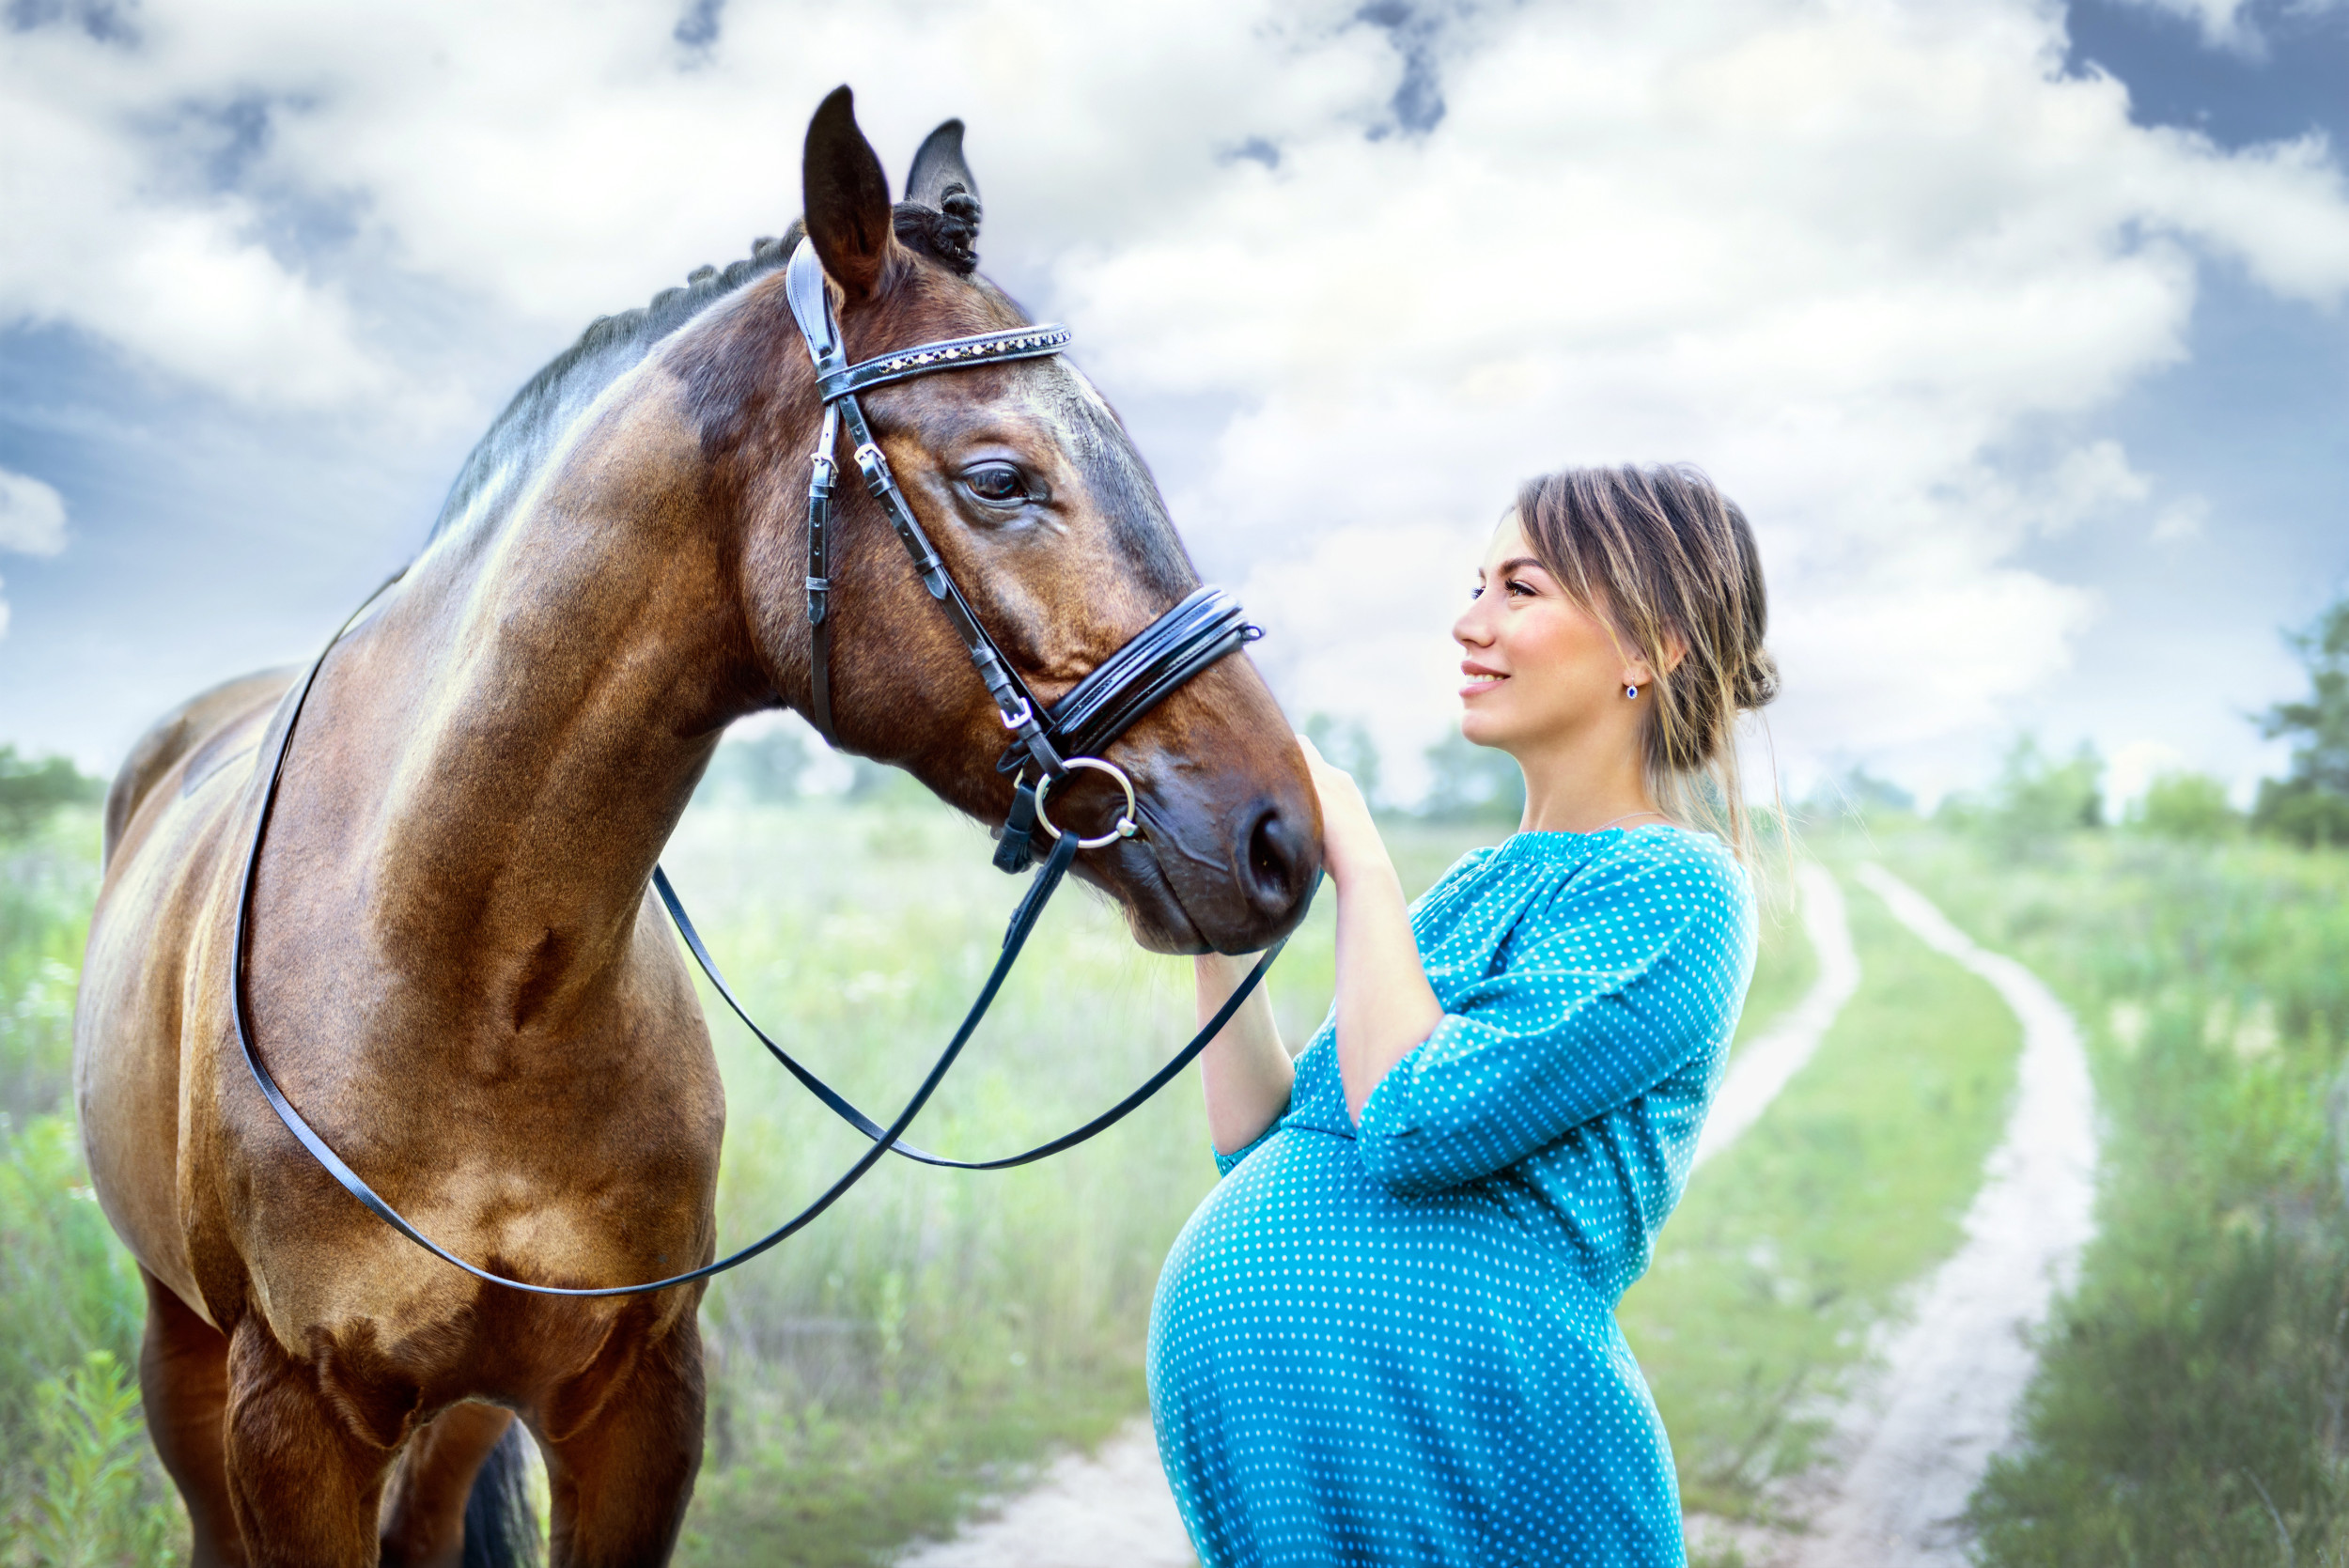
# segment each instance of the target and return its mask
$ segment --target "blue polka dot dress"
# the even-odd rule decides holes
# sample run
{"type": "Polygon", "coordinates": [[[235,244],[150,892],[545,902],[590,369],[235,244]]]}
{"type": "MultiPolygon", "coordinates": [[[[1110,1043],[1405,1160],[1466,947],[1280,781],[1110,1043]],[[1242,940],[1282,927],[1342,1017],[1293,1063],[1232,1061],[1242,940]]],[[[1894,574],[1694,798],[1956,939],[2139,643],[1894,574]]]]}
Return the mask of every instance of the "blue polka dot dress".
{"type": "Polygon", "coordinates": [[[1160,1278],[1150,1326],[1148,1373],[1158,1439],[1182,1514],[1206,1568],[1297,1564],[1681,1564],[1684,1557],[1677,1490],[1665,1434],[1612,1310],[1650,1260],[1653,1237],[1678,1200],[1752,969],[1754,920],[1749,879],[1717,839],[1661,825],[1585,834],[1524,833],[1466,857],[1413,907],[1413,932],[1445,1019],[1375,1090],[1357,1126],[1345,1103],[1330,1017],[1298,1062],[1290,1109],[1261,1140],[1218,1163],[1225,1175],[1180,1234],[1160,1278]]]}

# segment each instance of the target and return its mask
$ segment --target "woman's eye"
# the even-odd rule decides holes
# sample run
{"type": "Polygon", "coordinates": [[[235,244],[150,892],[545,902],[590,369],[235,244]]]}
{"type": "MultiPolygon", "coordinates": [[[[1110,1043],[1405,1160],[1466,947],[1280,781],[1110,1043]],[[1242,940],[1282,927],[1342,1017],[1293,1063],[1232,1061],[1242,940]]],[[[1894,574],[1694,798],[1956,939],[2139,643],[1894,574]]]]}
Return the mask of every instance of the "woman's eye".
{"type": "Polygon", "coordinates": [[[966,471],[962,478],[972,493],[983,501],[1003,504],[1027,499],[1027,489],[1018,470],[1007,464],[988,464],[966,471]]]}
{"type": "Polygon", "coordinates": [[[1509,591],[1513,594],[1532,597],[1534,593],[1533,587],[1521,580],[1510,580],[1507,584],[1509,591]]]}

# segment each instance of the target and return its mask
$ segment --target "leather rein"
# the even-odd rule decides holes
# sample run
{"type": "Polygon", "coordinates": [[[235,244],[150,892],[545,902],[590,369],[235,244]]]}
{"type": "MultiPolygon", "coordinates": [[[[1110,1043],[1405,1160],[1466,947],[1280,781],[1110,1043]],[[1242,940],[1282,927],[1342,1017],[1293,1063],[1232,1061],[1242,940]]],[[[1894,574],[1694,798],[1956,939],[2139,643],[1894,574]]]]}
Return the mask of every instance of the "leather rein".
{"type": "Polygon", "coordinates": [[[251,1077],[276,1117],[329,1175],[383,1223],[436,1257],[483,1281],[538,1295],[601,1298],[642,1294],[704,1280],[752,1260],[814,1221],[891,1152],[926,1165],[980,1172],[1022,1166],[1069,1149],[1113,1126],[1177,1077],[1232,1020],[1286,942],[1268,948],[1227,1001],[1182,1050],[1117,1104],[1070,1132],[1015,1155],[968,1162],[928,1153],[901,1141],[977,1029],[1080,849],[1106,846],[1141,830],[1133,784],[1119,768],[1097,755],[1166,695],[1262,633],[1221,589],[1201,588],[1169,610],[1049,706],[1037,702],[956,585],[887,466],[856,396],[861,391],[943,370],[1058,354],[1071,339],[1065,328],[1041,326],[931,343],[848,365],[816,251],[803,239],[787,265],[786,296],[814,362],[824,408],[808,497],[807,613],[811,629],[812,722],[828,742],[835,742],[830,701],[830,561],[838,437],[844,426],[853,444],[852,461],[907,551],[920,581],[957,631],[1012,739],[997,768],[1015,777],[1014,804],[1001,831],[994,864],[1015,874],[1034,861],[1039,825],[1052,842],[1009,921],[998,957],[976,999],[914,1093],[884,1126],[792,1056],[755,1022],[723,975],[661,867],[656,866],[650,882],[709,983],[769,1052],[822,1104],[869,1140],[871,1145],[813,1202],[753,1243],[700,1267],[640,1284],[570,1288],[508,1279],[458,1256],[421,1232],[351,1169],[287,1098],[257,1050],[245,995],[255,881],[296,725],[326,659],[365,612],[405,570],[381,585],[337,629],[294,687],[273,750],[238,891],[229,987],[232,1022],[251,1077]],[[1089,840],[1054,826],[1045,810],[1050,788],[1078,768],[1104,773],[1124,789],[1124,811],[1109,831],[1089,840]]]}

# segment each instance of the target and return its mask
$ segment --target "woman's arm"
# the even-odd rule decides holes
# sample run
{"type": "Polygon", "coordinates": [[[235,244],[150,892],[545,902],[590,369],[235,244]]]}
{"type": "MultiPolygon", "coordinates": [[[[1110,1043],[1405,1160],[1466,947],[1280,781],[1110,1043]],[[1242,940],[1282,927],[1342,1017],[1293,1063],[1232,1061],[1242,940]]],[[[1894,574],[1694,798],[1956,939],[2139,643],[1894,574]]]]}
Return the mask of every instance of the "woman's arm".
{"type": "MultiPolygon", "coordinates": [[[[1385,1073],[1432,1032],[1444,1017],[1421,964],[1399,879],[1359,788],[1349,775],[1330,766],[1300,737],[1322,806],[1325,868],[1337,892],[1337,1048],[1348,1109],[1357,1117],[1385,1073]]],[[[1288,1108],[1294,1073],[1264,988],[1259,988],[1201,1055],[1202,1077],[1212,1140],[1219,1154],[1234,1154],[1259,1137],[1288,1108]]],[[[1198,1019],[1204,1027],[1241,982],[1254,958],[1209,954],[1195,959],[1198,1019]]]]}
{"type": "Polygon", "coordinates": [[[1320,798],[1324,826],[1324,864],[1337,893],[1336,975],[1336,1048],[1347,1108],[1359,1124],[1363,1106],[1388,1072],[1433,1032],[1445,1016],[1422,966],[1400,881],[1361,794],[1350,776],[1327,764],[1311,743],[1301,740],[1320,798]]]}
{"type": "MultiPolygon", "coordinates": [[[[1201,1055],[1200,1063],[1211,1137],[1218,1154],[1234,1155],[1257,1139],[1284,1111],[1289,1102],[1293,1071],[1290,1059],[1282,1043],[1265,987],[1260,985],[1201,1055]]],[[[1203,1028],[1233,993],[1255,961],[1254,957],[1207,954],[1195,959],[1198,1019],[1203,1028]]]]}

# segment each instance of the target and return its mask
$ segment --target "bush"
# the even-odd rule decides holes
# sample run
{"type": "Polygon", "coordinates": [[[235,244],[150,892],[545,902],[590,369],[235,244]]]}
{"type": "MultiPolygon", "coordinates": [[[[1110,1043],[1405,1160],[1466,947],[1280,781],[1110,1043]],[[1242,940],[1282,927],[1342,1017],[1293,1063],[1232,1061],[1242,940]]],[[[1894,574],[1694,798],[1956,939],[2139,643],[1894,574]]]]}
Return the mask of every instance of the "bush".
{"type": "Polygon", "coordinates": [[[2143,798],[2131,805],[2123,820],[2126,825],[2158,836],[2188,842],[2209,842],[2227,836],[2241,827],[2244,817],[2228,800],[2225,784],[2209,775],[2184,771],[2164,771],[2152,781],[2143,798]]]}
{"type": "Polygon", "coordinates": [[[22,837],[42,822],[56,808],[69,804],[95,802],[104,798],[105,781],[83,775],[70,759],[54,755],[37,761],[19,756],[13,746],[0,744],[0,837],[22,837]]]}
{"type": "Polygon", "coordinates": [[[1434,821],[1484,821],[1515,823],[1522,817],[1525,800],[1524,778],[1515,760],[1503,752],[1474,745],[1455,730],[1425,752],[1431,777],[1430,787],[1420,811],[1434,821]]]}
{"type": "Polygon", "coordinates": [[[2081,830],[2102,827],[2104,819],[2101,785],[2103,764],[2092,744],[2083,741],[2068,760],[2059,761],[2043,750],[2035,737],[2024,733],[2010,747],[1997,781],[1986,798],[1960,794],[1946,799],[1937,818],[1945,826],[1983,835],[2013,859],[2039,853],[2056,840],[2081,830]]]}
{"type": "Polygon", "coordinates": [[[1380,782],[1380,757],[1375,740],[1360,719],[1340,720],[1325,713],[1315,713],[1308,718],[1301,731],[1329,762],[1352,777],[1367,801],[1377,802],[1380,782]]]}

